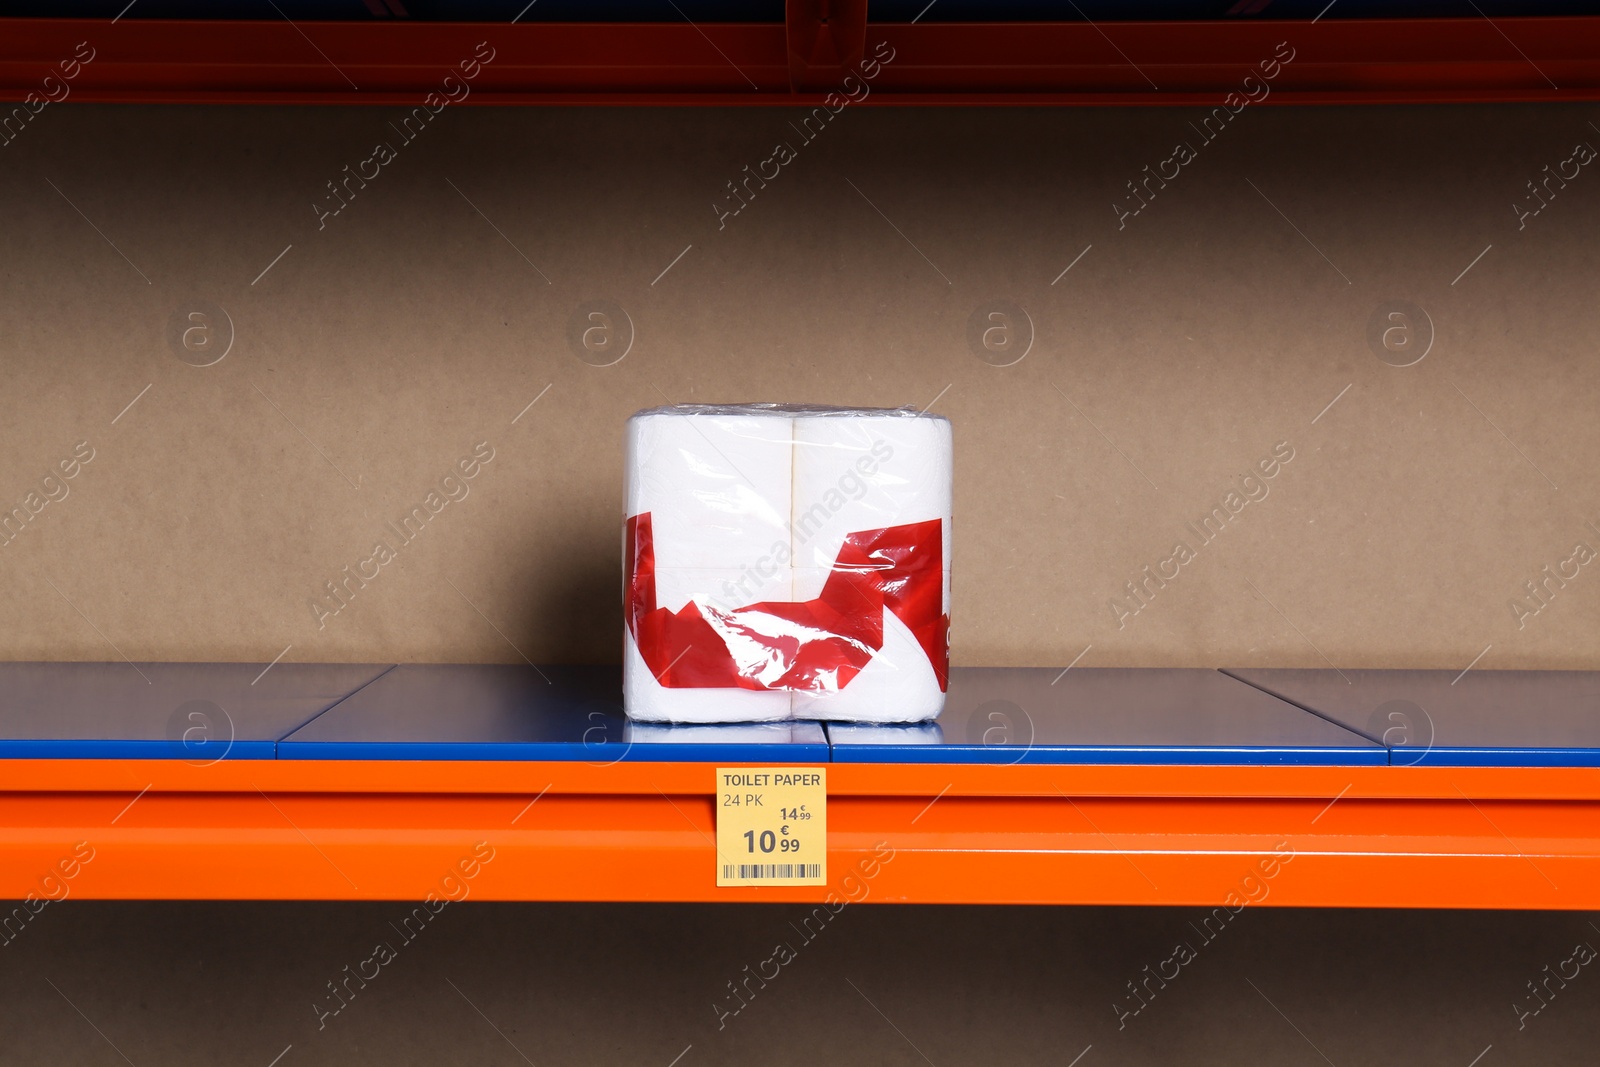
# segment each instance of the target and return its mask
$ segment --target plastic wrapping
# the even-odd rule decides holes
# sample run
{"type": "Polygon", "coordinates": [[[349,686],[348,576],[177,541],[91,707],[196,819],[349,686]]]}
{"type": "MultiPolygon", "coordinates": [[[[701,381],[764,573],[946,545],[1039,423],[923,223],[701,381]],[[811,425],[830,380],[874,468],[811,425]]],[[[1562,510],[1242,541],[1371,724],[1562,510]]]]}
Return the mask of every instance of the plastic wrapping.
{"type": "Polygon", "coordinates": [[[947,688],[952,442],[949,420],[910,409],[849,409],[774,405],[682,406],[642,410],[628,421],[624,553],[625,709],[640,721],[715,722],[809,719],[916,723],[939,715],[947,688]]]}

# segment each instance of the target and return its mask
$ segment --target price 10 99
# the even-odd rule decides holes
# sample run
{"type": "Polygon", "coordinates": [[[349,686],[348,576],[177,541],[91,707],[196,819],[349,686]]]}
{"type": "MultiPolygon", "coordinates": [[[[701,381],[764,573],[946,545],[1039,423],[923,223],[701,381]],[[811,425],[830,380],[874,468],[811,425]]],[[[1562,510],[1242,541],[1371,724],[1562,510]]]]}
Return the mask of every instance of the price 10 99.
{"type": "Polygon", "coordinates": [[[788,853],[798,851],[801,847],[800,839],[789,834],[789,827],[783,826],[777,834],[770,830],[763,830],[758,834],[754,831],[746,831],[743,835],[749,853],[788,853]]]}

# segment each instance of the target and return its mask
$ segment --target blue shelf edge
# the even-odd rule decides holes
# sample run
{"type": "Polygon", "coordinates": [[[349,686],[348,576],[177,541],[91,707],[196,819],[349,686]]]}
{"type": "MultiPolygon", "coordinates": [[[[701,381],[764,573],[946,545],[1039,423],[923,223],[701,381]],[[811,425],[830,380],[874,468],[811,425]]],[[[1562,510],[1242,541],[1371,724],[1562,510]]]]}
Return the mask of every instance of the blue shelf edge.
{"type": "Polygon", "coordinates": [[[831,743],[833,763],[904,763],[919,764],[1069,766],[1100,765],[1211,766],[1388,766],[1390,757],[1383,748],[1361,749],[1278,748],[1153,746],[1149,747],[1100,746],[1079,748],[1032,748],[1010,753],[999,747],[964,748],[944,745],[859,745],[831,743]]]}
{"type": "Polygon", "coordinates": [[[830,747],[825,743],[764,744],[760,743],[610,743],[598,746],[559,742],[499,743],[488,744],[415,742],[380,743],[364,742],[289,742],[279,745],[279,760],[466,761],[582,762],[603,766],[620,762],[830,763],[830,747]]]}
{"type": "Polygon", "coordinates": [[[1438,747],[1419,752],[1402,746],[1389,747],[1389,765],[1399,767],[1419,766],[1426,767],[1531,767],[1600,768],[1600,749],[1586,748],[1480,748],[1438,747]]]}
{"type": "Polygon", "coordinates": [[[276,741],[256,739],[223,743],[190,744],[164,739],[0,739],[0,759],[169,759],[200,763],[209,763],[222,760],[244,760],[271,761],[277,758],[276,741]],[[213,746],[217,752],[206,751],[213,746]]]}
{"type": "Polygon", "coordinates": [[[503,744],[445,744],[239,741],[217,755],[166,740],[128,740],[0,739],[0,759],[172,759],[206,764],[215,760],[498,761],[553,762],[683,762],[886,763],[975,765],[1367,766],[1600,768],[1600,750],[1563,748],[1435,748],[1415,755],[1403,747],[1370,750],[1302,750],[1190,747],[1035,749],[1010,754],[994,748],[967,750],[940,745],[861,745],[845,743],[773,745],[755,744],[614,744],[621,754],[590,746],[557,743],[503,744]]]}

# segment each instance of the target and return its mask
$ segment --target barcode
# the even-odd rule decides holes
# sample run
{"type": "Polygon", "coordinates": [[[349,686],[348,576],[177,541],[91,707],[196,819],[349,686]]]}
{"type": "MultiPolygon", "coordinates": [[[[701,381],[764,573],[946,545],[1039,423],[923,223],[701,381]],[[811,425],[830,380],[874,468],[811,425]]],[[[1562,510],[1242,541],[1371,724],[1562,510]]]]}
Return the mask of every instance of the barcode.
{"type": "Polygon", "coordinates": [[[723,864],[723,879],[800,879],[821,877],[821,864],[794,864],[723,864]]]}

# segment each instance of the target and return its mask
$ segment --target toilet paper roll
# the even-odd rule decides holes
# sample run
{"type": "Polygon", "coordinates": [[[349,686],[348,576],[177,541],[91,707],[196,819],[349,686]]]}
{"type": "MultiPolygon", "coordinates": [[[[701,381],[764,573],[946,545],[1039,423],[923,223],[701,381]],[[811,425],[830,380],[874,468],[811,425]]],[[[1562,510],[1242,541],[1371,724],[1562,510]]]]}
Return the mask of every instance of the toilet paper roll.
{"type": "MultiPolygon", "coordinates": [[[[791,534],[796,570],[809,571],[833,566],[845,538],[853,533],[938,519],[942,522],[941,567],[949,567],[952,466],[952,435],[949,420],[933,416],[910,416],[902,414],[804,415],[795,418],[791,534]]],[[[819,590],[799,585],[796,597],[814,596],[819,590]]]]}
{"type": "MultiPolygon", "coordinates": [[[[748,570],[721,568],[657,568],[654,574],[654,622],[640,621],[653,632],[671,635],[659,642],[651,659],[644,657],[631,633],[628,638],[634,663],[624,674],[624,706],[630,716],[638,720],[677,722],[785,721],[791,715],[787,692],[763,692],[727,685],[696,685],[696,681],[721,681],[724,656],[733,655],[741,676],[756,678],[781,667],[766,663],[766,649],[756,641],[742,640],[742,627],[762,627],[763,614],[737,611],[762,602],[789,602],[792,597],[791,573],[785,566],[764,579],[748,570]]],[[[648,598],[649,590],[639,590],[640,599],[648,598]]]]}
{"type": "Polygon", "coordinates": [[[758,691],[744,688],[672,687],[663,684],[646,663],[632,634],[625,629],[623,685],[624,707],[629,719],[647,722],[713,723],[781,721],[791,719],[791,693],[785,690],[758,691]]]}
{"type": "Polygon", "coordinates": [[[656,643],[645,657],[652,670],[664,674],[667,685],[686,686],[732,685],[747,688],[789,689],[805,685],[817,657],[805,651],[805,645],[834,640],[842,626],[835,614],[823,613],[820,617],[793,602],[791,572],[783,570],[764,582],[749,572],[682,570],[665,572],[658,576],[658,589],[668,590],[666,605],[681,601],[684,606],[665,618],[668,608],[659,608],[653,618],[641,621],[640,632],[655,635],[656,643]]]}
{"type": "Polygon", "coordinates": [[[746,566],[773,554],[775,547],[790,545],[788,526],[792,493],[792,419],[787,413],[711,411],[650,411],[633,416],[627,424],[626,515],[650,514],[653,518],[657,567],[664,568],[746,566]]]}
{"type": "MultiPolygon", "coordinates": [[[[916,635],[896,614],[884,608],[882,615],[882,637],[880,647],[873,649],[864,667],[837,687],[819,691],[797,691],[793,694],[792,715],[798,719],[879,723],[919,722],[936,718],[944,707],[945,693],[931,659],[916,635]]],[[[942,644],[935,656],[947,664],[947,647],[942,644]]]]}
{"type": "Polygon", "coordinates": [[[642,723],[628,723],[624,736],[625,741],[637,744],[755,745],[786,744],[811,740],[817,736],[819,730],[814,723],[760,722],[725,724],[672,724],[642,723]]]}

